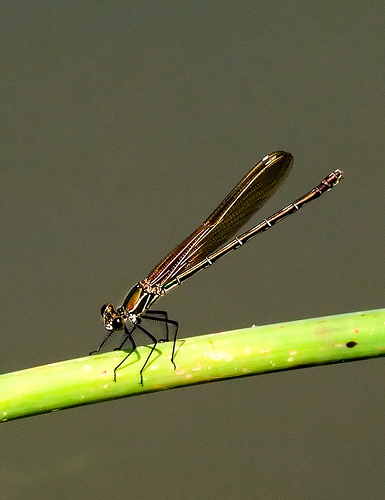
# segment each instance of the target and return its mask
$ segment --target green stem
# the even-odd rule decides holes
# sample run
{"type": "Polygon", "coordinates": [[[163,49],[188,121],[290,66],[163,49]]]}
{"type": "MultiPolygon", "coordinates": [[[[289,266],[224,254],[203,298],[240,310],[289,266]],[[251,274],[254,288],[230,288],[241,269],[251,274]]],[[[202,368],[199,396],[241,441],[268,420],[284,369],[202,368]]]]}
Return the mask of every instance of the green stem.
{"type": "Polygon", "coordinates": [[[296,321],[181,339],[177,340],[176,371],[170,361],[172,342],[158,344],[144,372],[144,383],[141,387],[139,372],[152,346],[140,346],[117,371],[117,381],[113,381],[114,369],[129,351],[117,351],[60,362],[6,374],[0,376],[0,422],[92,403],[166,389],[244,376],[297,368],[385,356],[385,309],[368,311],[296,321]]]}

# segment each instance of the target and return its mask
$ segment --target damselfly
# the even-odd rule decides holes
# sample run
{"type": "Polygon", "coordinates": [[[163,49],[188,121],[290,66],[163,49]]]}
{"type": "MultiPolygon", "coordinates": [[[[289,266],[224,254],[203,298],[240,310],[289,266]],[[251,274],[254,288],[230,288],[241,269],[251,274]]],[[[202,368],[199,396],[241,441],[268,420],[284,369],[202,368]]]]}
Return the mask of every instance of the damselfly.
{"type": "Polygon", "coordinates": [[[169,328],[174,329],[171,361],[175,368],[175,348],[178,329],[178,322],[169,319],[165,311],[148,310],[158,298],[199,271],[211,265],[218,259],[241,246],[258,234],[268,229],[289,215],[294,213],[307,203],[317,198],[335,186],[342,178],[341,170],[332,171],[321,183],[306,194],[226,244],[226,243],[273,194],[287,176],[293,164],[293,157],[290,153],[279,151],[266,156],[243,178],[215,210],[197,229],[162,260],[144,280],[138,282],[127,295],[122,305],[115,310],[112,304],[105,304],[101,310],[107,335],[95,353],[101,349],[114,332],[123,331],[124,335],[123,340],[117,349],[121,350],[128,341],[133,349],[114,369],[114,381],[118,369],[136,349],[134,334],[138,330],[142,332],[152,341],[153,345],[140,371],[140,382],[143,386],[143,373],[159,340],[142,323],[143,319],[161,322],[165,327],[165,341],[169,341],[169,328]]]}

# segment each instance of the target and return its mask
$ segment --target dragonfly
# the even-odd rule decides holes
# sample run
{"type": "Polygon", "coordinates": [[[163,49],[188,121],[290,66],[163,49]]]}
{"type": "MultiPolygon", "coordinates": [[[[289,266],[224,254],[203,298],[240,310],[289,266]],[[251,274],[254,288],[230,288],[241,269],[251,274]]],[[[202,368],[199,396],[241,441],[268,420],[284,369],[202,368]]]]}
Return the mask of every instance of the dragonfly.
{"type": "Polygon", "coordinates": [[[123,332],[123,340],[115,350],[121,350],[128,342],[132,349],[114,369],[113,381],[116,381],[117,371],[136,349],[135,335],[138,331],[145,334],[152,342],[152,347],[140,371],[140,383],[143,387],[143,373],[158,343],[171,340],[169,331],[173,330],[173,346],[171,358],[172,366],[176,369],[175,359],[178,322],[169,318],[166,311],[150,309],[158,299],[196,273],[210,266],[220,258],[243,245],[258,234],[267,230],[288,216],[295,213],[306,204],[316,199],[338,184],[344,174],[340,169],[334,170],[309,192],[283,208],[239,236],[234,236],[256,211],[260,209],[275,192],[285,179],[293,166],[294,158],[289,152],[277,151],[266,156],[249,171],[203,223],[163,259],[146,278],[138,282],[129,292],[121,305],[115,309],[111,303],[104,304],[100,310],[107,334],[98,348],[90,354],[98,353],[115,332],[123,332]],[[160,340],[143,325],[143,319],[159,322],[165,326],[165,338],[160,340]]]}

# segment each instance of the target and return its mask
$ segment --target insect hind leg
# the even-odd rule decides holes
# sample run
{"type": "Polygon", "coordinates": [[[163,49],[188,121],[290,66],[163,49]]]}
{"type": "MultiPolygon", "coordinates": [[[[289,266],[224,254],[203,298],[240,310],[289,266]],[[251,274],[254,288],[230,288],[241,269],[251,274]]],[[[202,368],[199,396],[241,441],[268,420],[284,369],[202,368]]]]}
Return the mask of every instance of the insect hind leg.
{"type": "Polygon", "coordinates": [[[157,341],[162,342],[168,342],[169,340],[169,325],[172,324],[177,323],[167,317],[169,316],[168,315],[166,311],[158,310],[148,310],[150,311],[146,311],[146,313],[141,315],[142,320],[143,319],[147,319],[147,320],[161,323],[165,325],[165,334],[166,332],[165,338],[160,339],[157,341]]]}

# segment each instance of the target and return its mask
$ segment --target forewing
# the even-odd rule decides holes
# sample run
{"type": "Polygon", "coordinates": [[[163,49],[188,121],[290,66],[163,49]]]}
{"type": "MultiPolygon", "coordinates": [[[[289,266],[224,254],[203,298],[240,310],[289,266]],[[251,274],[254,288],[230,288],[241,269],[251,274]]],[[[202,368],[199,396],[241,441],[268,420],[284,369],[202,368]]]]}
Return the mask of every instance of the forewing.
{"type": "Polygon", "coordinates": [[[163,286],[177,275],[203,260],[227,242],[274,193],[287,176],[293,164],[293,158],[290,153],[282,152],[276,152],[263,158],[236,186],[200,227],[196,230],[161,261],[148,276],[147,280],[150,284],[163,286]]]}

